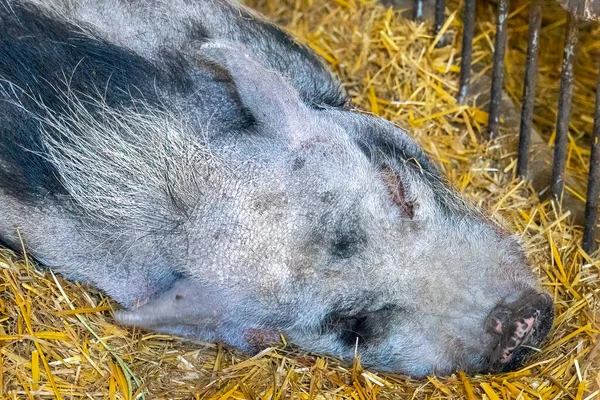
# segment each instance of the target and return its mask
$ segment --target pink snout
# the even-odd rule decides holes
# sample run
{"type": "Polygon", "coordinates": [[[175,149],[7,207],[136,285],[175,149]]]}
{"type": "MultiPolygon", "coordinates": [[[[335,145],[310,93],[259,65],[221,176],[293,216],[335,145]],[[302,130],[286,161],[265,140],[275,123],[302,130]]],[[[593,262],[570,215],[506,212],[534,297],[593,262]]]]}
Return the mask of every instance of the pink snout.
{"type": "Polygon", "coordinates": [[[488,366],[491,371],[509,371],[518,368],[523,358],[531,351],[531,347],[538,346],[546,336],[552,326],[554,309],[552,299],[546,294],[542,294],[531,291],[526,293],[513,303],[507,304],[502,303],[495,307],[489,315],[486,321],[486,329],[494,338],[493,344],[487,353],[488,366]]]}

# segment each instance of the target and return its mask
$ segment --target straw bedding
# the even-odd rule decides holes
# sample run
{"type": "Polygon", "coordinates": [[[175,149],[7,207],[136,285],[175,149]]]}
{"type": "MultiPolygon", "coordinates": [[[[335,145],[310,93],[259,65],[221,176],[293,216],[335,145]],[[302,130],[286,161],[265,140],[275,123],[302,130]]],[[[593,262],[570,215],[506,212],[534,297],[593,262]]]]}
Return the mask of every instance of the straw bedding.
{"type": "MultiPolygon", "coordinates": [[[[252,357],[214,344],[185,342],[173,337],[125,329],[113,324],[110,300],[92,290],[35,269],[25,257],[0,249],[0,392],[5,399],[61,399],[204,398],[237,399],[316,398],[370,399],[374,398],[439,399],[600,399],[600,342],[600,300],[599,261],[584,254],[580,248],[581,228],[571,225],[568,212],[558,213],[549,202],[541,202],[527,184],[514,179],[515,149],[510,141],[486,143],[480,140],[487,116],[484,105],[459,106],[455,101],[460,50],[460,14],[451,13],[446,28],[450,46],[437,49],[428,26],[415,24],[369,0],[267,0],[251,4],[293,31],[330,62],[346,84],[357,105],[410,128],[413,136],[424,146],[456,187],[522,236],[534,268],[556,302],[556,321],[547,344],[519,371],[502,375],[468,376],[460,372],[449,377],[417,380],[362,369],[358,360],[351,367],[331,359],[305,354],[285,342],[252,357]]],[[[554,8],[545,19],[536,124],[548,140],[552,141],[564,14],[554,8]]],[[[589,54],[579,63],[568,171],[584,181],[588,154],[586,132],[590,132],[596,69],[589,54]]],[[[527,15],[526,1],[513,3],[511,47],[508,52],[507,91],[518,101],[525,47],[527,15]]],[[[492,6],[482,3],[473,61],[489,63],[493,37],[492,6]]],[[[597,51],[600,41],[583,34],[581,47],[597,51]]],[[[449,4],[449,11],[457,10],[457,4],[449,4]]],[[[515,132],[503,131],[507,138],[515,132]]],[[[591,25],[587,32],[598,31],[591,25]]]]}

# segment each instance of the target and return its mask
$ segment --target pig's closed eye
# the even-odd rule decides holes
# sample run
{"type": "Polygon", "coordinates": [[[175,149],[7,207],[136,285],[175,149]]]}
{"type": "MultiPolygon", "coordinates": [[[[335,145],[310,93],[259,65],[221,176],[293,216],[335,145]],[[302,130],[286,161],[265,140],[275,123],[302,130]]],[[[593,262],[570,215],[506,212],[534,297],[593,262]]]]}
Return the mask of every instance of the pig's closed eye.
{"type": "Polygon", "coordinates": [[[383,329],[387,324],[391,314],[400,312],[401,308],[391,304],[387,304],[376,310],[359,313],[355,315],[347,315],[343,312],[329,314],[322,322],[321,326],[327,332],[336,332],[339,338],[344,345],[348,347],[354,347],[356,343],[360,344],[372,341],[383,329]]]}
{"type": "Polygon", "coordinates": [[[343,235],[337,238],[333,243],[331,247],[331,252],[336,258],[346,259],[350,258],[355,255],[358,251],[360,247],[363,240],[356,235],[351,235],[343,235]]]}

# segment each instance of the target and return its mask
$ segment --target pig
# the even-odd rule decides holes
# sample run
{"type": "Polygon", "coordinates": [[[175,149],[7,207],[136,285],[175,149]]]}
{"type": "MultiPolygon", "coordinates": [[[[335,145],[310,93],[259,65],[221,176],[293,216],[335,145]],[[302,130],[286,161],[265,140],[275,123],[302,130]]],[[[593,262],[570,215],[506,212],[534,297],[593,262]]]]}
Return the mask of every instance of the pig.
{"type": "Polygon", "coordinates": [[[251,353],[284,336],[302,349],[348,360],[359,354],[365,367],[415,376],[446,375],[460,368],[473,374],[517,369],[531,348],[541,344],[553,324],[553,301],[540,287],[518,238],[459,196],[416,142],[403,129],[379,117],[352,108],[342,85],[318,56],[263,17],[232,0],[0,0],[0,240],[17,251],[23,245],[40,264],[70,279],[94,286],[124,307],[114,315],[124,324],[185,337],[223,343],[251,353]]]}

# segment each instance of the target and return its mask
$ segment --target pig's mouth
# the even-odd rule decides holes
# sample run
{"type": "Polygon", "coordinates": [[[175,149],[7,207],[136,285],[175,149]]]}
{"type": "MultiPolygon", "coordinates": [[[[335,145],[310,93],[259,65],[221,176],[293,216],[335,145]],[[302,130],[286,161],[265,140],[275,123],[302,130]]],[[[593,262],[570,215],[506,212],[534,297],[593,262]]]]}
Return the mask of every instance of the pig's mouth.
{"type": "Polygon", "coordinates": [[[547,294],[529,293],[511,305],[500,305],[493,310],[488,320],[487,329],[495,338],[491,349],[488,353],[488,371],[493,372],[502,372],[514,370],[519,367],[523,359],[535,349],[544,339],[552,326],[553,320],[553,306],[551,298],[547,294]]]}

